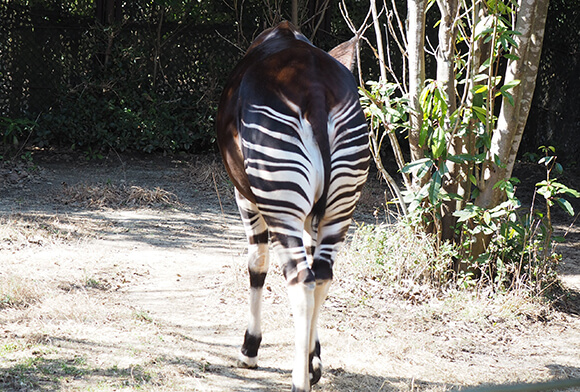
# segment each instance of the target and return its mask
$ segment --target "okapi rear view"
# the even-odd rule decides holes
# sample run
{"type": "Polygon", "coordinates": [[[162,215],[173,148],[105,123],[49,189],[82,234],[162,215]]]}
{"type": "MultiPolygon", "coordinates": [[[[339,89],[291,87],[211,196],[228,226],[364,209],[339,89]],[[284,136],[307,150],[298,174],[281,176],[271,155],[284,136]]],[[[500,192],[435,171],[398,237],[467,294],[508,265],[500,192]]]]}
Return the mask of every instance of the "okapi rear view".
{"type": "Polygon", "coordinates": [[[357,85],[350,71],[330,55],[314,46],[287,21],[259,35],[232,73],[222,94],[217,117],[218,143],[226,169],[236,189],[236,198],[249,244],[250,317],[239,359],[240,366],[257,368],[257,355],[262,336],[260,315],[262,291],[269,265],[268,250],[269,237],[282,263],[295,323],[295,360],[292,376],[292,391],[306,391],[321,378],[320,346],[316,326],[321,305],[326,298],[333,275],[333,262],[346,234],[363,185],[367,177],[369,158],[367,125],[358,100],[357,85]]]}

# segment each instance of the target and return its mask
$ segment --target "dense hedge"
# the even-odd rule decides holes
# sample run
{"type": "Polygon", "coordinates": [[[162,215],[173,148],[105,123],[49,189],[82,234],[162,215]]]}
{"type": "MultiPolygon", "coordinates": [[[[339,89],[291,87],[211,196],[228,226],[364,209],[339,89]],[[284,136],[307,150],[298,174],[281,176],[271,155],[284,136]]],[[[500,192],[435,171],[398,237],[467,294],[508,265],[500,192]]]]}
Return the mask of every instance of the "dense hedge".
{"type": "MultiPolygon", "coordinates": [[[[106,20],[98,8],[110,0],[11,0],[0,4],[0,157],[19,144],[73,148],[95,154],[108,149],[142,151],[183,151],[196,152],[214,149],[214,123],[220,91],[228,74],[254,36],[275,18],[286,18],[290,16],[266,10],[263,0],[246,0],[237,13],[231,6],[236,2],[219,0],[190,1],[182,0],[156,0],[114,1],[121,8],[115,11],[114,20],[106,20]]],[[[565,0],[551,0],[538,82],[521,150],[534,152],[542,144],[554,144],[564,160],[574,160],[580,119],[578,81],[580,29],[576,27],[580,9],[565,0]]],[[[350,36],[334,3],[329,18],[328,30],[315,38],[315,43],[326,50],[350,36]]],[[[368,4],[357,0],[347,0],[350,15],[357,21],[364,19],[368,4]]],[[[363,54],[364,79],[372,81],[376,63],[368,47],[363,54]]],[[[391,55],[395,71],[400,73],[397,47],[391,39],[391,55]]],[[[279,2],[281,10],[290,10],[290,0],[279,2]]],[[[405,2],[397,0],[399,11],[404,12],[405,2]]],[[[434,34],[429,41],[436,45],[436,29],[430,29],[434,34]]],[[[308,25],[302,29],[309,36],[308,25]]]]}
{"type": "Polygon", "coordinates": [[[217,1],[201,9],[198,2],[184,10],[181,3],[161,5],[147,1],[124,3],[120,19],[103,25],[95,16],[94,2],[47,2],[39,1],[17,1],[0,4],[0,35],[8,38],[0,41],[0,114],[2,129],[0,156],[15,143],[27,140],[28,145],[65,147],[84,151],[95,156],[106,149],[141,151],[205,151],[214,148],[214,120],[221,88],[229,71],[244,52],[235,45],[236,35],[228,8],[219,9],[217,1]],[[19,125],[26,118],[26,129],[19,125]],[[204,12],[210,12],[212,17],[203,17],[204,12]]]}

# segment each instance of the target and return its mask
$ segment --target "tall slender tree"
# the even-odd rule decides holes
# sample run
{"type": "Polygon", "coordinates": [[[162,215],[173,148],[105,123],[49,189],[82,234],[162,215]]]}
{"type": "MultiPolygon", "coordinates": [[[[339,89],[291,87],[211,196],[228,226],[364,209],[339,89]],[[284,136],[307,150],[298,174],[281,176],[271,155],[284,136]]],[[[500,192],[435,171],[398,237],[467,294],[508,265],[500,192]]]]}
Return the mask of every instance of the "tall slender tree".
{"type": "MultiPolygon", "coordinates": [[[[410,161],[402,173],[413,173],[412,185],[406,184],[411,194],[411,207],[425,212],[426,228],[443,241],[459,241],[457,219],[460,211],[469,204],[483,210],[491,210],[506,199],[506,186],[502,185],[509,181],[530,108],[540,56],[548,5],[548,0],[524,0],[503,2],[476,0],[438,0],[434,3],[423,0],[407,0],[407,24],[404,33],[397,36],[393,27],[388,29],[393,39],[401,43],[404,61],[408,61],[408,74],[398,79],[399,90],[407,94],[409,109],[408,133],[410,161]],[[434,12],[436,3],[441,18],[438,24],[438,41],[435,50],[427,50],[425,43],[427,12],[434,12]],[[437,65],[436,75],[425,75],[425,56],[433,55],[437,65]]],[[[485,252],[489,237],[480,232],[469,251],[471,258],[485,252]]],[[[383,32],[379,20],[381,12],[374,12],[376,43],[381,46],[383,32]]],[[[367,105],[383,108],[375,95],[367,105]]],[[[396,3],[392,0],[390,9],[382,14],[392,15],[396,10],[396,3]]],[[[393,129],[386,119],[392,120],[394,116],[384,116],[384,129],[393,129]]],[[[376,50],[381,65],[386,61],[382,50],[376,50]]],[[[392,17],[387,17],[387,24],[392,27],[392,17]]],[[[404,155],[399,151],[395,151],[395,157],[404,155]]],[[[401,148],[396,144],[391,144],[395,150],[401,148]]],[[[376,108],[366,112],[376,114],[376,108]]]]}

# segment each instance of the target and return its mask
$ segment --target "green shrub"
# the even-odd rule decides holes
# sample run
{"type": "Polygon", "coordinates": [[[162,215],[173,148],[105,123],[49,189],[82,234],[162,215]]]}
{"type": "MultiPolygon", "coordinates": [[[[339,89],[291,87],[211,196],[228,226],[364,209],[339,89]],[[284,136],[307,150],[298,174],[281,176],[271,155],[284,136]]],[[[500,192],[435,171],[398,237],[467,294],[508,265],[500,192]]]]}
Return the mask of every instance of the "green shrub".
{"type": "Polygon", "coordinates": [[[163,96],[142,91],[105,89],[94,85],[89,85],[80,92],[76,91],[63,96],[57,107],[42,117],[37,134],[37,144],[41,146],[48,145],[58,145],[87,152],[98,152],[112,148],[121,151],[129,150],[149,153],[155,151],[175,152],[180,151],[203,151],[210,148],[214,140],[214,110],[197,103],[194,98],[181,98],[166,100],[163,96]]]}
{"type": "Polygon", "coordinates": [[[0,117],[0,134],[2,137],[0,147],[0,159],[12,158],[14,154],[21,150],[32,135],[37,124],[31,120],[23,118],[16,118],[16,119],[5,117],[0,117]]]}
{"type": "Polygon", "coordinates": [[[571,203],[564,197],[580,197],[580,193],[566,186],[553,177],[554,173],[561,174],[563,170],[562,166],[556,162],[555,148],[541,146],[540,150],[546,155],[537,162],[545,166],[546,179],[536,184],[535,193],[544,198],[545,206],[538,206],[535,195],[531,207],[521,212],[521,205],[515,194],[515,185],[520,181],[514,178],[509,181],[501,181],[496,185],[505,191],[508,200],[491,209],[484,209],[468,202],[466,207],[454,214],[458,219],[458,231],[460,235],[464,258],[463,263],[467,263],[466,273],[459,277],[464,282],[478,278],[480,283],[488,285],[495,291],[504,292],[515,290],[526,290],[532,295],[541,295],[558,286],[557,268],[562,256],[555,251],[555,243],[563,241],[563,237],[555,236],[552,223],[552,207],[558,205],[567,213],[573,217],[574,213],[571,203]],[[482,234],[491,238],[484,252],[476,258],[470,257],[471,248],[482,234]]]}

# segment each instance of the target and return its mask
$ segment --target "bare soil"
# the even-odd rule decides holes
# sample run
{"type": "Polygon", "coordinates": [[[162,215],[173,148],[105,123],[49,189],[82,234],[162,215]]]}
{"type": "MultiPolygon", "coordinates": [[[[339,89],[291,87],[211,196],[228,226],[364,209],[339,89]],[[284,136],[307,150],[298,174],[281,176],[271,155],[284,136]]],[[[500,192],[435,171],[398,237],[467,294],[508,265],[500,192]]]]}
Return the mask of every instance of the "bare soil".
{"type": "MultiPolygon", "coordinates": [[[[137,157],[112,155],[100,161],[87,162],[73,155],[36,153],[33,164],[21,162],[0,167],[0,391],[289,391],[293,350],[293,326],[280,269],[274,257],[265,292],[263,343],[258,370],[237,369],[235,362],[245,328],[248,287],[245,262],[245,240],[230,186],[217,156],[189,157],[137,157]]],[[[558,309],[531,304],[520,297],[496,299],[456,293],[418,301],[372,295],[373,288],[354,290],[347,251],[337,263],[336,279],[323,309],[320,328],[324,374],[314,391],[448,391],[486,384],[492,385],[580,378],[580,231],[573,226],[564,245],[561,278],[568,290],[558,309]]],[[[358,211],[357,221],[375,222],[373,214],[381,202],[382,185],[370,182],[358,211]]],[[[571,222],[562,221],[563,231],[571,222]]]]}

